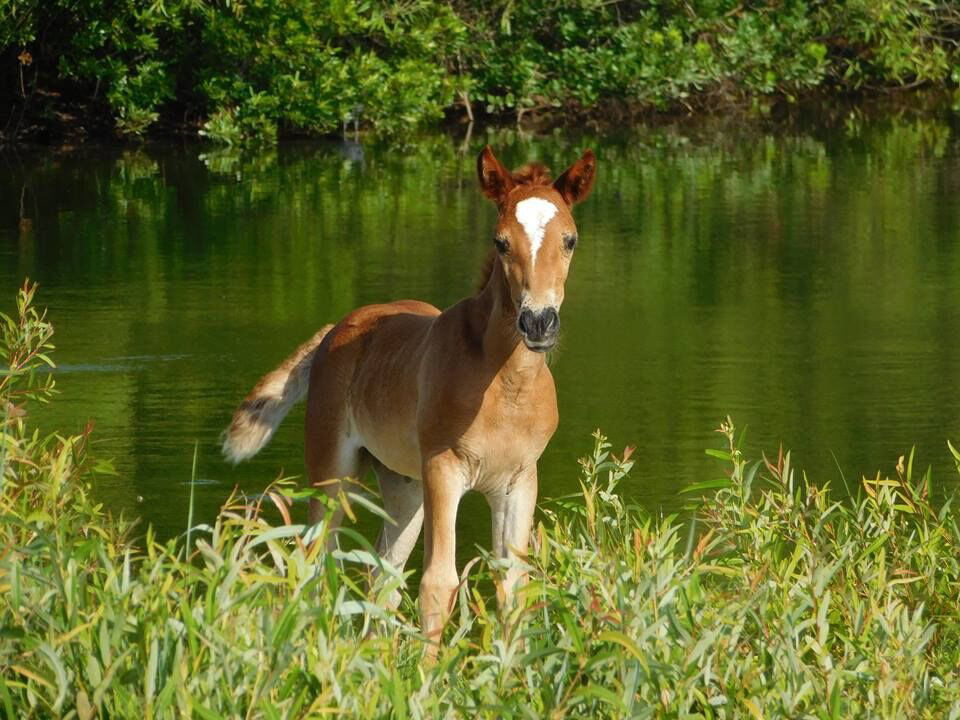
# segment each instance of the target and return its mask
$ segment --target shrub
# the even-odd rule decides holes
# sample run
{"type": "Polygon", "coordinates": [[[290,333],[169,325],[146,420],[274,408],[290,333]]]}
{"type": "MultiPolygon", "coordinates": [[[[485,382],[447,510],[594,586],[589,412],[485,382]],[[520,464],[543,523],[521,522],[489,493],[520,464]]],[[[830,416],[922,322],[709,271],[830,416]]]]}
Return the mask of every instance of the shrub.
{"type": "Polygon", "coordinates": [[[72,0],[0,0],[0,91],[17,100],[20,112],[11,114],[2,136],[18,138],[25,114],[48,123],[106,117],[121,135],[141,135],[162,119],[223,142],[273,141],[279,133],[333,134],[349,119],[385,134],[404,135],[469,101],[481,112],[520,117],[529,111],[560,110],[553,117],[566,122],[586,114],[607,116],[611,107],[626,111],[721,106],[767,95],[792,100],[815,89],[835,87],[849,91],[884,87],[955,84],[960,74],[960,9],[942,0],[738,2],[731,0],[637,3],[603,0],[483,0],[390,0],[311,2],[303,0],[159,0],[155,2],[72,0]]]}
{"type": "Polygon", "coordinates": [[[438,118],[453,99],[453,82],[446,65],[447,59],[456,53],[463,30],[449,6],[425,0],[406,3],[370,2],[293,3],[274,0],[232,5],[226,12],[218,4],[205,7],[201,47],[209,49],[201,55],[198,79],[202,94],[217,108],[216,121],[204,125],[205,134],[218,139],[229,135],[216,127],[229,117],[241,136],[271,137],[280,125],[289,130],[328,133],[339,130],[342,123],[353,116],[386,132],[399,132],[438,118]]]}
{"type": "MultiPolygon", "coordinates": [[[[257,499],[232,497],[211,525],[199,525],[181,537],[161,544],[148,529],[142,542],[132,543],[128,523],[110,518],[91,497],[96,468],[86,455],[83,439],[27,433],[22,399],[46,397],[51,376],[39,374],[50,326],[28,307],[34,288],[24,286],[17,319],[4,319],[3,350],[11,368],[0,387],[5,410],[0,463],[0,706],[8,717],[299,717],[333,712],[358,717],[665,717],[960,718],[960,622],[955,611],[960,574],[960,532],[949,504],[933,507],[929,472],[918,478],[912,454],[898,463],[894,477],[864,479],[856,496],[844,500],[795,472],[788,454],[753,464],[744,460],[731,422],[721,425],[724,449],[709,451],[728,468],[725,478],[689,488],[703,496],[690,521],[655,516],[625,501],[619,491],[639,454],[628,448],[618,459],[598,432],[592,454],[582,461],[581,493],[544,503],[528,562],[529,580],[513,609],[497,612],[478,579],[497,579],[497,561],[468,565],[438,664],[422,668],[412,599],[407,594],[398,613],[382,609],[387,594],[403,587],[404,578],[381,563],[366,542],[346,527],[355,549],[326,552],[327,522],[308,528],[291,520],[289,499],[302,493],[281,482],[257,499]],[[272,502],[281,523],[269,524],[262,511],[272,502]]],[[[340,501],[370,505],[362,494],[351,493],[340,501]]]]}

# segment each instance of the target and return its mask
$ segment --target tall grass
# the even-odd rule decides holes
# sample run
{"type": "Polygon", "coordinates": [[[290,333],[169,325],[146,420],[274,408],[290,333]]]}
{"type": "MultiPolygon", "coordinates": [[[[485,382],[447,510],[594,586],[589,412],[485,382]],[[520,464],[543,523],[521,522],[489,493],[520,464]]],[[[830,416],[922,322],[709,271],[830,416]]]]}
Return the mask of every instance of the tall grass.
{"type": "MultiPolygon", "coordinates": [[[[701,489],[693,523],[656,516],[625,502],[617,490],[635,461],[630,449],[617,458],[599,433],[581,468],[581,493],[543,504],[528,562],[529,581],[512,611],[498,612],[477,579],[497,576],[496,563],[484,557],[467,568],[439,661],[425,668],[412,596],[403,576],[383,565],[366,542],[346,527],[355,550],[327,552],[329,527],[296,525],[289,514],[290,500],[303,492],[281,482],[256,499],[232,496],[212,524],[193,527],[190,536],[160,543],[148,529],[144,541],[131,543],[128,523],[105,514],[90,494],[97,468],[87,454],[85,437],[42,436],[29,428],[29,400],[48,396],[50,380],[34,371],[50,328],[30,307],[33,288],[23,288],[18,318],[6,319],[4,356],[10,367],[0,382],[2,477],[0,492],[0,713],[10,718],[299,717],[335,714],[353,717],[960,718],[960,621],[956,615],[960,572],[960,531],[948,503],[936,509],[930,501],[930,473],[918,477],[911,454],[890,477],[864,479],[850,500],[835,498],[827,485],[814,485],[791,466],[789,453],[769,462],[746,462],[729,421],[721,427],[724,480],[701,489]],[[386,598],[398,588],[404,596],[399,612],[384,610],[386,598]],[[279,525],[264,519],[267,505],[280,511],[279,525]]],[[[352,492],[337,500],[345,505],[370,502],[352,492]]]]}

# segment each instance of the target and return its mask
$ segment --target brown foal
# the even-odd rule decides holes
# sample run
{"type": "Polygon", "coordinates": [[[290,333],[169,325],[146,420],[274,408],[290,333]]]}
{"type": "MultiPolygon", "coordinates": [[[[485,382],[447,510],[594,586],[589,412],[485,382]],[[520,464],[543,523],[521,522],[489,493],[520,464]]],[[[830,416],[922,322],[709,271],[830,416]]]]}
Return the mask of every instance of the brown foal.
{"type": "MultiPolygon", "coordinates": [[[[261,450],[294,403],[307,394],[305,453],[309,482],[336,492],[336,479],[361,476],[372,465],[381,487],[384,508],[396,524],[384,523],[377,547],[384,559],[401,570],[424,527],[425,561],[419,596],[423,632],[432,640],[427,654],[434,655],[459,582],[455,560],[455,520],[460,499],[469,489],[483,493],[491,506],[494,556],[509,561],[501,591],[507,601],[524,575],[517,560],[526,555],[537,495],[537,462],[558,424],[555,385],[544,355],[556,343],[566,278],[578,236],[570,208],[589,195],[595,175],[595,156],[589,149],[553,183],[541,165],[530,165],[510,174],[487,146],[477,160],[482,192],[495,203],[499,212],[485,284],[479,292],[442,312],[423,301],[406,300],[358,308],[334,325],[325,326],[275,370],[261,380],[236,411],[223,439],[225,457],[237,463],[261,450]]],[[[319,521],[319,503],[311,503],[311,522],[319,521]]]]}

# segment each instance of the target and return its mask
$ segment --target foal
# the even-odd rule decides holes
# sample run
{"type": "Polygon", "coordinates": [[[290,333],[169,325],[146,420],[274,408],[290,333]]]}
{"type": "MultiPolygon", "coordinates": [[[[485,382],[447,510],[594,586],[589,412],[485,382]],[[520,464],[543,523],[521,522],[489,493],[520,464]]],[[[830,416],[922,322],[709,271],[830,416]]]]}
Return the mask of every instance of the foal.
{"type": "MultiPolygon", "coordinates": [[[[468,489],[483,493],[491,506],[494,556],[511,560],[503,581],[503,597],[508,600],[523,574],[516,560],[526,554],[537,494],[537,462],[558,424],[555,385],[543,355],[556,344],[565,282],[578,236],[570,208],[588,196],[595,176],[595,155],[589,150],[552,184],[544,166],[530,165],[511,175],[486,146],[477,161],[481,191],[497,205],[498,215],[486,280],[480,292],[442,312],[428,304],[410,299],[356,309],[335,325],[327,325],[257,384],[235,413],[223,441],[223,454],[234,463],[251,457],[265,445],[293,404],[307,394],[305,463],[310,483],[336,493],[336,479],[361,476],[371,465],[377,474],[385,509],[396,524],[384,523],[377,549],[390,564],[402,569],[424,526],[425,566],[420,587],[420,609],[423,632],[434,641],[427,650],[433,656],[459,584],[455,558],[455,522],[459,501],[468,489]]],[[[311,502],[311,522],[319,521],[320,503],[311,502]]]]}

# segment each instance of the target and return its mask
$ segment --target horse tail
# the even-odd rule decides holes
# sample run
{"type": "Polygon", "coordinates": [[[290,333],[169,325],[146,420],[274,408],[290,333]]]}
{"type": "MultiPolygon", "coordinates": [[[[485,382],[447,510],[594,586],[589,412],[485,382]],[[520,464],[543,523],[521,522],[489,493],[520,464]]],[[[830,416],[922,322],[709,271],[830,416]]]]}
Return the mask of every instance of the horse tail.
{"type": "Polygon", "coordinates": [[[302,345],[277,368],[261,378],[234,413],[230,426],[221,434],[222,452],[226,459],[235,464],[252,457],[268,443],[277,428],[293,406],[307,393],[312,364],[318,348],[334,325],[326,325],[302,345]]]}

